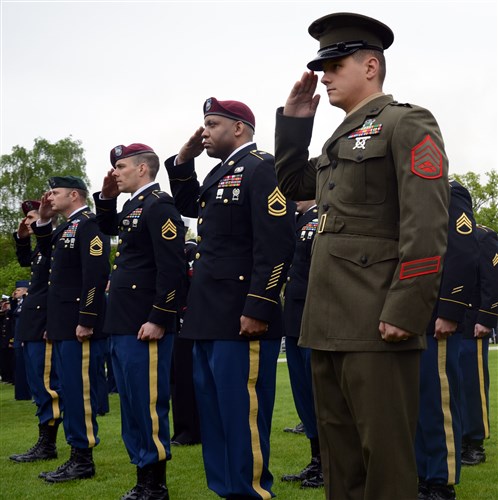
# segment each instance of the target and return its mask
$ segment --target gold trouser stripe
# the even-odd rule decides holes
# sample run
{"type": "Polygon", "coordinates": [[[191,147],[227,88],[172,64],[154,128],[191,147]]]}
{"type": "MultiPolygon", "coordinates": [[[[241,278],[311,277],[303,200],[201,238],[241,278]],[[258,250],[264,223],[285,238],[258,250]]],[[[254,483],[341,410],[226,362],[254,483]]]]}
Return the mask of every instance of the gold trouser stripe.
{"type": "Polygon", "coordinates": [[[83,397],[86,430],[89,448],[93,448],[96,444],[96,441],[94,433],[92,418],[92,412],[90,394],[90,379],[89,375],[90,361],[90,340],[85,340],[81,343],[82,353],[82,375],[83,397]]]}
{"type": "Polygon", "coordinates": [[[158,455],[158,461],[166,460],[166,451],[162,443],[159,438],[159,420],[156,407],[158,395],[158,345],[157,341],[149,341],[149,386],[150,408],[150,413],[152,425],[152,437],[157,449],[158,455]]]}
{"type": "Polygon", "coordinates": [[[261,479],[263,468],[263,458],[260,444],[259,431],[257,423],[258,411],[258,401],[256,391],[256,384],[258,379],[260,350],[260,341],[249,341],[249,374],[247,387],[249,396],[249,424],[251,436],[251,445],[253,457],[253,474],[252,487],[264,500],[271,499],[271,494],[261,487],[261,479]]]}
{"type": "Polygon", "coordinates": [[[484,436],[486,439],[490,437],[489,430],[488,415],[487,408],[485,390],[484,365],[482,353],[483,347],[482,343],[483,339],[478,337],[477,342],[477,358],[478,368],[479,386],[481,402],[483,423],[484,429],[484,436]]]}
{"type": "Polygon", "coordinates": [[[45,390],[49,393],[52,399],[52,405],[53,419],[49,420],[49,425],[54,425],[56,419],[59,419],[61,415],[59,401],[59,397],[57,392],[53,390],[50,386],[50,376],[52,365],[52,357],[53,347],[51,341],[47,340],[45,344],[44,375],[43,376],[45,390]]]}
{"type": "Polygon", "coordinates": [[[446,370],[447,352],[447,340],[437,340],[438,358],[438,373],[440,381],[441,399],[441,407],[443,415],[444,428],[446,439],[448,478],[448,484],[453,486],[456,482],[456,461],[455,440],[453,431],[451,410],[450,409],[450,396],[449,383],[446,370]]]}

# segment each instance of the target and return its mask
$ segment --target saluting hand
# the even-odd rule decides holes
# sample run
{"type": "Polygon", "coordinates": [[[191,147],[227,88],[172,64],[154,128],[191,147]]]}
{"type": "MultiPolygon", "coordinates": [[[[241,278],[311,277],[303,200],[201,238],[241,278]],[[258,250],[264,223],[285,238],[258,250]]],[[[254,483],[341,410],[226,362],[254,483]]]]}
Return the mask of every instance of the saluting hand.
{"type": "Polygon", "coordinates": [[[137,336],[138,340],[146,341],[153,340],[159,340],[163,337],[165,329],[163,327],[151,322],[146,322],[148,323],[143,324],[140,329],[137,336]]]}
{"type": "Polygon", "coordinates": [[[409,332],[400,328],[385,322],[381,321],[379,325],[379,330],[381,334],[382,339],[387,342],[394,343],[407,340],[413,335],[409,332]]]}
{"type": "Polygon", "coordinates": [[[110,169],[107,173],[103,180],[103,186],[102,184],[101,194],[103,198],[110,199],[116,198],[119,196],[120,192],[117,185],[116,178],[112,174],[115,169],[110,169]]]}
{"type": "Polygon", "coordinates": [[[313,71],[303,73],[303,74],[300,80],[295,83],[287,99],[283,112],[285,116],[305,118],[313,117],[319,104],[320,94],[314,95],[317,86],[318,78],[313,71]]]}
{"type": "Polygon", "coordinates": [[[29,231],[27,227],[26,228],[26,223],[27,217],[24,217],[19,224],[17,231],[17,234],[19,238],[24,238],[29,237],[29,231]]]}
{"type": "Polygon", "coordinates": [[[52,208],[51,203],[48,199],[51,193],[50,191],[45,193],[42,197],[40,201],[39,213],[40,219],[40,223],[45,223],[49,221],[53,217],[57,214],[52,208]]]}
{"type": "Polygon", "coordinates": [[[268,328],[268,323],[254,318],[248,317],[243,315],[240,319],[240,331],[239,335],[248,337],[252,337],[259,336],[267,332],[268,328]]]}
{"type": "Polygon", "coordinates": [[[203,152],[204,148],[202,135],[204,131],[204,127],[200,126],[194,133],[187,142],[183,146],[180,150],[176,160],[176,165],[180,164],[185,163],[198,156],[203,152]]]}

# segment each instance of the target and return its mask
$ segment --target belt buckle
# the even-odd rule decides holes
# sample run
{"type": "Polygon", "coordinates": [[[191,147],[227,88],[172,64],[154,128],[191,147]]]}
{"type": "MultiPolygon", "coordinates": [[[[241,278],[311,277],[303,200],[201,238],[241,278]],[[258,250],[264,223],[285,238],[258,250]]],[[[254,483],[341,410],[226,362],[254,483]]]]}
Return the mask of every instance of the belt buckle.
{"type": "Polygon", "coordinates": [[[319,234],[323,233],[327,217],[327,213],[325,213],[321,215],[320,219],[317,233],[319,234]]]}

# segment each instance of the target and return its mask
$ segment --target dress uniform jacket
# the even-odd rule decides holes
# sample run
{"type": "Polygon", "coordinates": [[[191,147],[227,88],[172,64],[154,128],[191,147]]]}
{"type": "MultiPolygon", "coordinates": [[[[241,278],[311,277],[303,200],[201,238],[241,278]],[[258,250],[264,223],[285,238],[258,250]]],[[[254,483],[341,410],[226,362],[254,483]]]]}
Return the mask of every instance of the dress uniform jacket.
{"type": "Polygon", "coordinates": [[[143,324],[149,321],[155,324],[165,327],[165,333],[175,333],[178,302],[183,284],[185,266],[184,257],[184,225],[170,195],[159,190],[159,184],[154,184],[126,203],[120,213],[116,213],[116,200],[101,200],[98,193],[94,194],[99,225],[104,233],[110,235],[119,235],[118,245],[113,266],[105,324],[105,331],[117,335],[136,335],[143,324]]]}
{"type": "Polygon", "coordinates": [[[420,364],[420,406],[415,446],[418,473],[419,479],[431,483],[450,485],[458,484],[460,475],[460,460],[462,432],[459,403],[460,391],[458,361],[463,321],[471,299],[471,294],[476,280],[479,250],[475,233],[475,224],[470,193],[456,181],[451,181],[450,192],[448,239],[439,294],[432,318],[427,328],[427,350],[422,352],[420,364]],[[444,340],[434,339],[435,322],[438,317],[457,322],[458,326],[455,334],[444,340]]]}
{"type": "Polygon", "coordinates": [[[23,302],[22,313],[20,316],[17,331],[17,338],[21,341],[31,341],[42,340],[46,326],[47,316],[47,300],[50,260],[40,252],[38,245],[32,251],[30,237],[19,238],[15,232],[13,235],[16,246],[16,253],[19,264],[23,267],[31,266],[31,276],[28,290],[23,302]]]}
{"type": "Polygon", "coordinates": [[[476,235],[480,251],[478,281],[473,289],[470,301],[472,307],[466,312],[464,338],[474,339],[474,326],[478,323],[489,328],[496,328],[498,319],[498,236],[496,232],[490,228],[482,225],[477,225],[476,231],[476,235]]]}
{"type": "Polygon", "coordinates": [[[425,346],[425,333],[437,296],[447,235],[449,190],[447,176],[448,165],[441,134],[435,119],[428,110],[408,104],[398,104],[388,94],[373,99],[347,116],[325,144],[319,157],[308,160],[308,148],[311,138],[313,119],[286,117],[278,110],[276,129],[276,166],[279,183],[285,195],[293,199],[316,199],[319,210],[319,226],[314,243],[310,277],[310,285],[303,317],[301,344],[314,349],[338,351],[384,351],[417,349],[425,346]],[[405,342],[387,343],[382,340],[378,330],[379,321],[384,321],[415,334],[405,342]]]}
{"type": "Polygon", "coordinates": [[[460,330],[467,310],[472,299],[471,295],[477,279],[477,273],[479,249],[475,233],[476,225],[472,209],[472,202],[469,192],[460,184],[456,181],[450,181],[449,227],[447,251],[444,260],[442,277],[438,299],[430,326],[427,332],[430,336],[434,334],[434,321],[439,317],[457,322],[460,330]]]}
{"type": "Polygon", "coordinates": [[[36,226],[36,222],[32,224],[41,252],[51,260],[50,278],[48,282],[48,301],[47,338],[51,340],[74,340],[76,325],[95,328],[91,339],[105,338],[102,329],[105,307],[105,289],[109,273],[109,255],[110,249],[109,238],[103,235],[98,226],[94,213],[84,208],[74,214],[65,222],[61,224],[52,232],[52,225],[36,226]]]}
{"type": "Polygon", "coordinates": [[[173,156],[165,162],[176,204],[183,216],[198,217],[198,245],[193,277],[188,296],[188,306],[181,334],[185,338],[206,340],[243,339],[239,334],[241,314],[270,323],[269,330],[261,339],[277,338],[282,336],[282,321],[279,294],[291,260],[295,244],[293,208],[278,189],[274,166],[274,158],[270,154],[257,150],[254,143],[235,153],[226,163],[217,165],[207,176],[200,187],[194,168],[194,161],[175,166],[173,156]]]}
{"type": "Polygon", "coordinates": [[[289,270],[285,287],[284,322],[284,334],[288,337],[299,337],[302,317],[307,290],[311,258],[311,249],[318,225],[318,209],[315,206],[297,218],[296,225],[297,241],[292,264],[289,270]]]}

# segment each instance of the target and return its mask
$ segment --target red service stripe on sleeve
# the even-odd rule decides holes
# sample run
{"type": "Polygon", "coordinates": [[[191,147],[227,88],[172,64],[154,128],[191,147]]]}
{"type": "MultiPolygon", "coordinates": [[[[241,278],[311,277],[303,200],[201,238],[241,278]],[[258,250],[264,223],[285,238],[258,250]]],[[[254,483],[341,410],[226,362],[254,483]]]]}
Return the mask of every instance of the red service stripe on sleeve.
{"type": "Polygon", "coordinates": [[[425,258],[402,263],[400,273],[400,280],[411,278],[422,275],[436,273],[439,271],[441,258],[439,255],[435,257],[425,258]]]}

